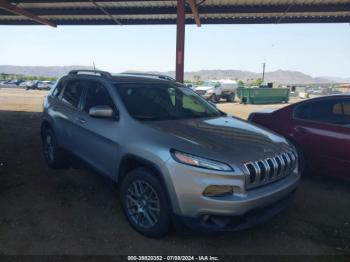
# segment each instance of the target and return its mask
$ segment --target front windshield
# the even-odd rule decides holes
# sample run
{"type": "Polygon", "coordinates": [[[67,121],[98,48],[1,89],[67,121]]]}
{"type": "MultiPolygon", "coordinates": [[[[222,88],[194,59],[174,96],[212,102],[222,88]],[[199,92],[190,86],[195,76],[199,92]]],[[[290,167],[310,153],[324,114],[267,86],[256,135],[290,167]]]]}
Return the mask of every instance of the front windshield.
{"type": "Polygon", "coordinates": [[[174,85],[164,84],[156,84],[127,83],[123,84],[115,84],[122,100],[131,116],[140,120],[162,120],[179,119],[205,117],[217,117],[222,115],[222,113],[199,96],[190,89],[185,87],[178,87],[174,85]]]}
{"type": "Polygon", "coordinates": [[[205,81],[207,82],[204,82],[203,86],[215,87],[217,84],[217,82],[209,81],[205,81]]]}

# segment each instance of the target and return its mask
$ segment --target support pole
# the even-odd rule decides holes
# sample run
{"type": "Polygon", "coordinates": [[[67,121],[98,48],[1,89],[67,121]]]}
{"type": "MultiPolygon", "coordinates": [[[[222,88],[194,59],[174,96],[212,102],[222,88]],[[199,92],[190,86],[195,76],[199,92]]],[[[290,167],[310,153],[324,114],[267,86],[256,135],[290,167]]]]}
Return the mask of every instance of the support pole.
{"type": "Polygon", "coordinates": [[[264,83],[265,79],[265,74],[266,62],[263,62],[263,68],[262,79],[262,83],[264,83]]]}
{"type": "Polygon", "coordinates": [[[177,0],[177,25],[176,46],[176,80],[180,82],[184,82],[184,59],[185,37],[185,0],[177,0]]]}

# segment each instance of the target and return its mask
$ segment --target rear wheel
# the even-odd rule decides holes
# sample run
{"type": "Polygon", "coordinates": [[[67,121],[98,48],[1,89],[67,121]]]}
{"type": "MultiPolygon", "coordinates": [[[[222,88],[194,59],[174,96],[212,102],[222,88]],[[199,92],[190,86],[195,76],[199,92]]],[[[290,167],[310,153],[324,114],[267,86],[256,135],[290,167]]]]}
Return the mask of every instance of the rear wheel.
{"type": "Polygon", "coordinates": [[[226,99],[227,102],[234,102],[235,98],[235,93],[233,93],[229,95],[226,99]]]}
{"type": "Polygon", "coordinates": [[[46,128],[43,132],[42,137],[42,141],[44,157],[48,165],[52,168],[58,169],[63,168],[65,167],[64,154],[63,150],[59,148],[56,137],[54,133],[51,128],[46,128]]]}
{"type": "Polygon", "coordinates": [[[132,227],[142,234],[148,237],[160,237],[165,235],[169,230],[171,221],[169,203],[165,188],[156,176],[149,170],[145,168],[138,168],[128,173],[122,182],[120,193],[121,200],[124,213],[132,227]]]}

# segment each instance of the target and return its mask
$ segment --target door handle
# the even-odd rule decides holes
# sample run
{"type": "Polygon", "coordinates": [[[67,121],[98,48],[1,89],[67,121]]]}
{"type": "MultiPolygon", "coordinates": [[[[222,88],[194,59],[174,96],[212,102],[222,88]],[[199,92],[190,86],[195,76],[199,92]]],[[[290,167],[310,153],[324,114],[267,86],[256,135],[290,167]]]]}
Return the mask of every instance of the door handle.
{"type": "Polygon", "coordinates": [[[82,124],[85,124],[87,121],[83,118],[78,117],[77,119],[76,117],[76,121],[82,124]]]}

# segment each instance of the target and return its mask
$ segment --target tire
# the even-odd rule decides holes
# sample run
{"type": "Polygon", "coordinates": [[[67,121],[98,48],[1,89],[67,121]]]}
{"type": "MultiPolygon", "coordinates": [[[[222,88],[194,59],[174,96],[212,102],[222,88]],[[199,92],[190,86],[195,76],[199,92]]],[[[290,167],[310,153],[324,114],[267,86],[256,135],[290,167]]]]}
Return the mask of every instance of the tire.
{"type": "Polygon", "coordinates": [[[226,99],[227,102],[234,102],[235,98],[235,93],[233,93],[229,95],[226,99]]]}
{"type": "Polygon", "coordinates": [[[130,225],[137,231],[145,236],[153,238],[158,238],[166,235],[169,231],[171,223],[171,209],[166,190],[163,185],[156,176],[149,170],[145,168],[137,168],[137,169],[130,171],[126,176],[121,183],[120,192],[120,197],[122,204],[123,211],[130,225]]]}
{"type": "Polygon", "coordinates": [[[61,149],[59,147],[56,136],[51,128],[46,128],[43,132],[42,137],[42,141],[44,157],[49,167],[56,169],[61,169],[66,167],[66,163],[64,153],[65,152],[61,149]]]}
{"type": "Polygon", "coordinates": [[[220,100],[220,98],[215,94],[214,94],[210,97],[210,101],[214,103],[218,103],[220,100]]]}

